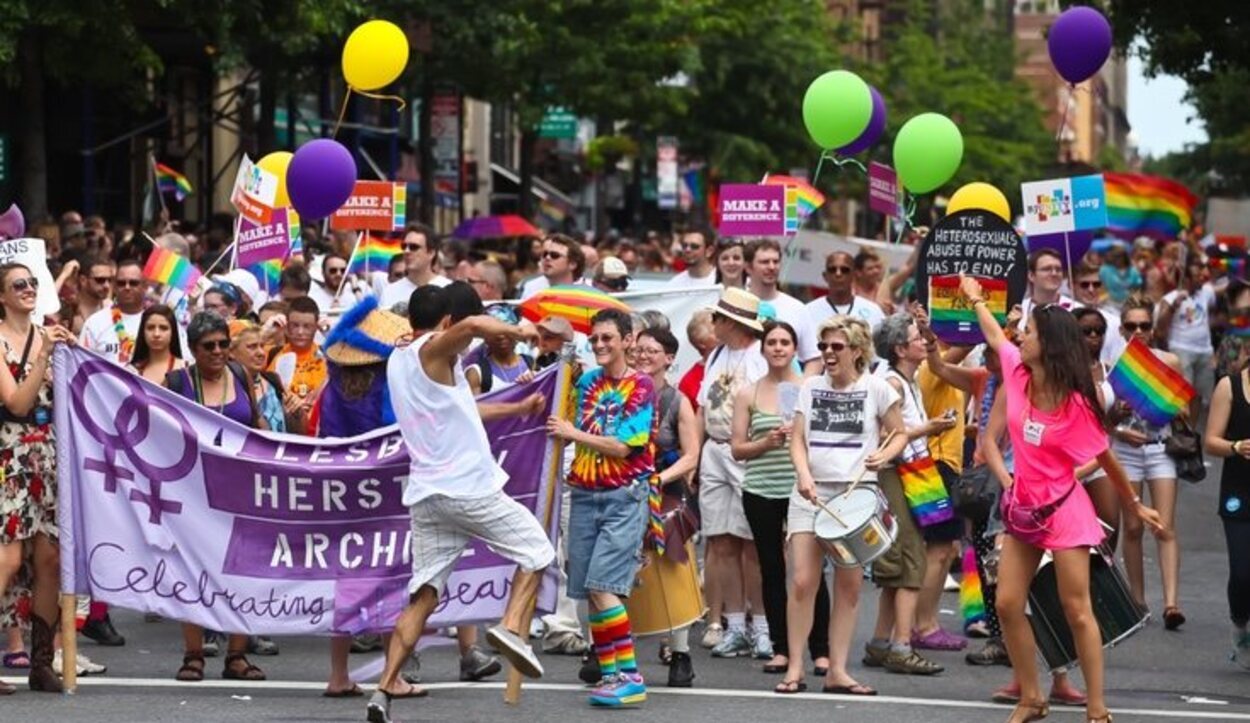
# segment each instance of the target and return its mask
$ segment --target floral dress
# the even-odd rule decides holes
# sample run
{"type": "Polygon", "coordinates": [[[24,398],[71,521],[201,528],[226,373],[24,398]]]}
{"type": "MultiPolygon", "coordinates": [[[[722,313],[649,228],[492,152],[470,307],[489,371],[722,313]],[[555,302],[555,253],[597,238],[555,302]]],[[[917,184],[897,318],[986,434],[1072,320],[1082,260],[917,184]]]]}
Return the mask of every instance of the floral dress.
{"type": "MultiPolygon", "coordinates": [[[[51,416],[52,388],[51,379],[46,377],[39,390],[37,407],[46,410],[46,421],[41,424],[6,421],[0,421],[0,544],[10,544],[32,538],[42,532],[54,541],[58,538],[57,514],[56,455],[54,433],[51,416]]],[[[30,594],[23,582],[26,571],[21,571],[0,600],[0,627],[15,626],[18,621],[18,613],[29,606],[22,600],[30,594]]],[[[12,348],[5,340],[0,339],[5,362],[14,378],[18,377],[22,350],[12,348]]],[[[27,360],[27,374],[33,366],[33,360],[27,360]]]]}

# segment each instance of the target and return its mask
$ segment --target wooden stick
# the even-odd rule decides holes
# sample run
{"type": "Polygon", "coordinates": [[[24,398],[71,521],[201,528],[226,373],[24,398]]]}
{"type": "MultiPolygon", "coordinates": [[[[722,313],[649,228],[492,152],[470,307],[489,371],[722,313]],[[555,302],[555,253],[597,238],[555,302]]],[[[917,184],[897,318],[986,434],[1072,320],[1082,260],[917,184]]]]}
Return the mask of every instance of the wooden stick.
{"type": "MultiPolygon", "coordinates": [[[[859,473],[850,486],[843,494],[843,496],[849,495],[859,484],[868,471],[866,466],[862,466],[859,473]]],[[[878,452],[889,444],[897,433],[897,429],[893,429],[875,451],[878,452]]]]}
{"type": "Polygon", "coordinates": [[[77,633],[76,624],[77,602],[75,594],[62,594],[60,600],[61,616],[60,627],[63,658],[62,665],[64,693],[71,694],[76,691],[77,681],[77,652],[76,637],[77,633]]]}
{"type": "Polygon", "coordinates": [[[849,529],[849,527],[842,518],[830,509],[822,502],[817,498],[815,503],[823,510],[842,526],[849,529]]]}

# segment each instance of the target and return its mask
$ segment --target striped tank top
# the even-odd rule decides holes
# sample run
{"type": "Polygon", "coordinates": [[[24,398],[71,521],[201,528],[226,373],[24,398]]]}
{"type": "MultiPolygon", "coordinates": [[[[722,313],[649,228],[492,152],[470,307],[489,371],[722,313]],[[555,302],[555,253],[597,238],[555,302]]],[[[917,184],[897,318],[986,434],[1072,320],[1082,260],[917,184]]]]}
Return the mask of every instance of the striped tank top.
{"type": "MultiPolygon", "coordinates": [[[[743,490],[758,496],[771,499],[781,499],[790,497],[796,481],[796,473],[787,445],[777,449],[770,450],[761,456],[746,462],[743,490]]],[[[751,441],[760,439],[781,426],[781,416],[774,414],[763,413],[752,404],[750,408],[749,437],[751,441]]]]}

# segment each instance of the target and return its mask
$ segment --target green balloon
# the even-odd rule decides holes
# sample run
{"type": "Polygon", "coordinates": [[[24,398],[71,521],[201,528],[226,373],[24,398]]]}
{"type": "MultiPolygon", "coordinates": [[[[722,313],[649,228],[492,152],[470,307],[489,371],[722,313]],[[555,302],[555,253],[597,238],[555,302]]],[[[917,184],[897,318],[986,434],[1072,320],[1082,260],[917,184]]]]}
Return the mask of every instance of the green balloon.
{"type": "Polygon", "coordinates": [[[873,108],[871,93],[867,84],[856,74],[844,70],[828,71],[817,78],[808,87],[803,102],[803,117],[805,125],[813,141],[823,149],[834,149],[847,145],[862,134],[870,122],[873,108]]]}
{"type": "Polygon", "coordinates": [[[899,130],[893,148],[893,158],[898,177],[903,186],[913,193],[918,194],[928,193],[943,185],[955,175],[962,161],[963,149],[963,139],[958,127],[946,116],[935,113],[923,113],[912,118],[899,130]]]}

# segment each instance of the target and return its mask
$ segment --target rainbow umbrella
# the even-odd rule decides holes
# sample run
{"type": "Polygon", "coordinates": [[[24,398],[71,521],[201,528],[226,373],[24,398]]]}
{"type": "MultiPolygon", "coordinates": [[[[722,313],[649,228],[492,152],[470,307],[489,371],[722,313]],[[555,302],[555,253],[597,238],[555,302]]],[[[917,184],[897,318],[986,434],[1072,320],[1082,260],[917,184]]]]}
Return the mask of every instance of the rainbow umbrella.
{"type": "Polygon", "coordinates": [[[520,304],[520,311],[525,318],[536,323],[549,316],[559,317],[568,321],[576,331],[587,334],[591,331],[591,320],[599,311],[607,309],[616,309],[627,313],[631,311],[628,305],[615,297],[591,287],[576,285],[561,285],[541,291],[520,304]]]}
{"type": "Polygon", "coordinates": [[[457,226],[451,235],[456,238],[465,239],[498,238],[511,237],[539,237],[543,235],[540,230],[522,217],[514,214],[487,216],[468,219],[457,226]]]}
{"type": "MultiPolygon", "coordinates": [[[[826,200],[824,195],[806,181],[798,178],[786,175],[768,175],[763,179],[763,184],[772,185],[783,185],[789,189],[793,189],[799,218],[805,219],[822,206],[826,200]]],[[[786,203],[791,203],[789,196],[786,203]]]]}

